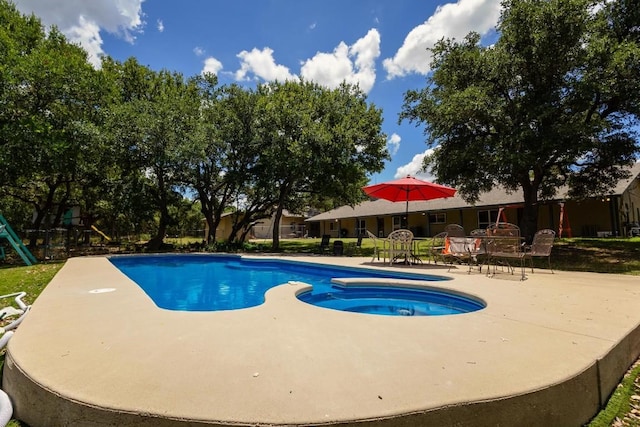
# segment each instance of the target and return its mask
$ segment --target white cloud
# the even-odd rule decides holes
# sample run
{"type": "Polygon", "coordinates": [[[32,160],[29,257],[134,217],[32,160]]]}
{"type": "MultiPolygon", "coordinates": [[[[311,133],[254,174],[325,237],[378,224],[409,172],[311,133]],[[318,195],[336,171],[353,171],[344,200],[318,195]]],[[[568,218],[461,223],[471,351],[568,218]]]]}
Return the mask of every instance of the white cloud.
{"type": "Polygon", "coordinates": [[[208,57],[204,62],[204,67],[202,71],[202,73],[206,73],[205,72],[214,74],[218,75],[219,71],[223,69],[223,65],[220,61],[213,57],[208,57]]]}
{"type": "Polygon", "coordinates": [[[95,68],[101,67],[100,56],[103,53],[102,48],[102,39],[100,35],[100,29],[95,22],[87,22],[83,16],[80,16],[78,25],[68,28],[65,32],[66,37],[70,40],[80,44],[88,54],[88,58],[95,68]]]}
{"type": "Polygon", "coordinates": [[[351,47],[342,42],[330,53],[319,52],[313,57],[303,62],[301,69],[301,76],[306,79],[331,88],[335,88],[344,81],[350,84],[358,84],[365,93],[369,92],[373,86],[376,77],[375,68],[375,60],[380,56],[380,33],[375,29],[371,29],[366,35],[358,40],[351,47]]]}
{"type": "MultiPolygon", "coordinates": [[[[353,85],[358,84],[361,90],[366,93],[370,91],[376,79],[375,62],[380,55],[380,36],[377,30],[373,29],[349,47],[345,42],[340,42],[332,53],[319,52],[314,56],[302,62],[300,74],[305,80],[314,82],[329,88],[336,88],[344,81],[353,85]]],[[[277,64],[274,58],[272,49],[266,47],[261,50],[255,48],[250,51],[242,51],[236,56],[240,59],[241,67],[235,74],[236,81],[250,80],[254,78],[269,81],[277,80],[281,81],[298,79],[287,67],[277,64]]]]}
{"type": "Polygon", "coordinates": [[[163,32],[165,27],[162,20],[158,19],[157,22],[157,28],[159,32],[163,32]]]}
{"type": "Polygon", "coordinates": [[[269,81],[275,81],[273,80],[283,81],[296,79],[296,77],[290,73],[288,68],[282,65],[277,65],[273,57],[273,50],[267,47],[262,50],[255,48],[250,51],[242,51],[236,56],[240,58],[241,68],[234,74],[237,81],[251,80],[249,76],[251,74],[257,78],[269,81]]]}
{"type": "Polygon", "coordinates": [[[416,154],[408,164],[398,167],[394,176],[396,178],[401,178],[410,175],[422,179],[429,181],[434,181],[435,178],[431,171],[423,171],[423,161],[425,156],[430,155],[433,151],[433,149],[429,149],[424,152],[416,154]]]}
{"type": "Polygon", "coordinates": [[[388,140],[387,139],[387,144],[389,152],[390,152],[391,156],[394,156],[398,151],[400,147],[401,137],[395,133],[394,132],[388,140]]]}
{"type": "Polygon", "coordinates": [[[384,67],[388,74],[387,78],[401,77],[409,73],[427,74],[430,69],[431,56],[427,49],[433,47],[437,41],[443,38],[454,38],[461,41],[469,32],[474,31],[482,35],[494,30],[499,18],[501,9],[500,0],[458,0],[458,3],[449,3],[438,7],[435,12],[427,21],[413,29],[406,37],[403,44],[392,58],[388,58],[383,61],[384,67]]]}
{"type": "Polygon", "coordinates": [[[196,46],[193,50],[193,51],[196,56],[203,56],[205,53],[205,49],[204,49],[200,47],[196,46]]]}
{"type": "Polygon", "coordinates": [[[80,44],[89,54],[89,59],[94,66],[100,66],[100,57],[103,53],[100,33],[101,29],[117,35],[130,43],[134,42],[136,33],[141,32],[144,25],[141,6],[143,0],[90,0],[15,0],[16,7],[24,14],[34,14],[39,17],[45,26],[56,25],[70,41],[80,44]]]}

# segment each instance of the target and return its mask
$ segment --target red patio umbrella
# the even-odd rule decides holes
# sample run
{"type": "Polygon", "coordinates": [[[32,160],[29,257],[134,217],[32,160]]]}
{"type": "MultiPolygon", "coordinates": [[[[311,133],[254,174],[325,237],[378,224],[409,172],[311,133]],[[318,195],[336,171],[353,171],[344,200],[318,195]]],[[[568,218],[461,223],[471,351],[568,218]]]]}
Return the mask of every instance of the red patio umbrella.
{"type": "Polygon", "coordinates": [[[455,195],[457,189],[421,180],[407,175],[407,177],[363,187],[364,192],[368,195],[374,198],[379,198],[395,202],[406,201],[406,213],[408,216],[408,201],[424,201],[434,199],[451,197],[455,195]]]}

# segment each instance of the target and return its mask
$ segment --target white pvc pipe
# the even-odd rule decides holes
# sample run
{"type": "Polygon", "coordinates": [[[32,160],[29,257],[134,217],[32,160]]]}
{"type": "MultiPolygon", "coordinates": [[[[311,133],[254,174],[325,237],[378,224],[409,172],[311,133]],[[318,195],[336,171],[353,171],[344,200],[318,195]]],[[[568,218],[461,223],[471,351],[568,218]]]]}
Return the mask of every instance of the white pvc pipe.
{"type": "Polygon", "coordinates": [[[4,295],[0,296],[0,299],[5,298],[16,296],[15,300],[18,305],[20,309],[25,310],[27,306],[22,300],[23,297],[26,296],[26,292],[22,291],[23,292],[18,292],[4,295]]]}
{"type": "MultiPolygon", "coordinates": [[[[23,312],[20,317],[3,328],[0,328],[0,333],[4,333],[0,338],[0,349],[3,349],[8,343],[15,332],[11,329],[15,329],[22,321],[28,312],[30,307],[23,302],[22,299],[26,294],[26,292],[19,292],[1,296],[0,299],[15,296],[15,301],[19,307],[23,312]]],[[[8,395],[4,391],[0,389],[0,426],[4,427],[8,424],[12,417],[13,413],[13,409],[11,401],[8,395]]]]}
{"type": "MultiPolygon", "coordinates": [[[[28,312],[31,306],[26,305],[22,300],[23,297],[26,296],[26,292],[19,292],[0,296],[0,299],[5,298],[11,297],[15,296],[15,302],[23,312],[18,319],[11,322],[6,326],[0,329],[0,333],[5,333],[3,332],[9,331],[16,328],[23,320],[25,316],[28,312]]],[[[0,346],[0,349],[4,347],[5,346],[0,346]]]]}
{"type": "Polygon", "coordinates": [[[11,419],[13,414],[13,410],[11,401],[8,395],[4,391],[0,390],[0,426],[4,427],[8,424],[11,419]]]}
{"type": "Polygon", "coordinates": [[[0,339],[0,350],[4,348],[7,344],[9,340],[14,333],[13,331],[8,331],[4,333],[0,339]]]}
{"type": "MultiPolygon", "coordinates": [[[[8,396],[4,391],[0,389],[0,426],[4,427],[11,419],[13,414],[13,410],[11,401],[8,396]]],[[[0,339],[0,349],[4,348],[14,333],[13,331],[6,331],[0,339]]]]}

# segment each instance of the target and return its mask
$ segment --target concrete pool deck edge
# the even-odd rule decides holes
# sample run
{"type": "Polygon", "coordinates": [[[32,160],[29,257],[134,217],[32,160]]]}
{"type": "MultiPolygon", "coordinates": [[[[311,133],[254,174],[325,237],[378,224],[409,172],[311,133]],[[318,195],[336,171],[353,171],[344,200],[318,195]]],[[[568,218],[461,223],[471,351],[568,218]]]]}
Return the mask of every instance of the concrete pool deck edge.
{"type": "MultiPolygon", "coordinates": [[[[600,409],[629,366],[640,356],[640,318],[633,316],[640,302],[640,285],[636,277],[579,273],[537,271],[521,283],[505,274],[493,279],[477,273],[447,272],[434,266],[383,267],[446,276],[454,280],[434,284],[481,297],[492,307],[481,315],[429,320],[369,319],[296,304],[296,286],[279,286],[268,292],[264,309],[242,311],[231,316],[239,325],[226,332],[217,323],[228,316],[204,316],[195,324],[186,316],[155,312],[139,289],[102,258],[71,259],[48,286],[9,344],[2,384],[13,400],[16,417],[32,425],[246,425],[361,425],[363,421],[375,426],[446,425],[583,425],[600,409]],[[143,360],[145,368],[161,376],[166,369],[178,371],[176,385],[157,384],[161,399],[148,399],[153,385],[131,378],[137,370],[122,365],[132,354],[143,360]],[[266,329],[246,338],[259,343],[279,342],[294,349],[268,349],[247,342],[247,353],[237,347],[225,348],[219,342],[203,343],[198,336],[215,330],[213,336],[238,344],[235,333],[254,330],[261,323],[266,329]],[[212,387],[208,366],[229,359],[229,370],[216,372],[232,383],[236,381],[245,400],[224,399],[224,393],[235,393],[232,389],[212,387]],[[156,332],[124,331],[123,324],[165,329],[167,335],[183,334],[166,359],[144,353],[164,350],[156,332]],[[89,290],[110,287],[119,289],[101,301],[87,296],[89,290]],[[182,400],[202,391],[213,395],[194,406],[182,400]],[[211,317],[213,323],[190,335],[174,322],[181,319],[187,327],[198,328],[211,317]],[[336,408],[325,422],[322,409],[309,396],[336,408]],[[340,346],[317,331],[318,324],[335,333],[340,346]],[[285,399],[263,397],[266,390],[276,394],[284,389],[285,399]],[[179,360],[187,361],[194,372],[180,371],[179,360]],[[340,382],[352,375],[354,384],[348,391],[340,382]],[[398,352],[392,343],[402,343],[411,353],[398,352]],[[318,388],[306,387],[316,377],[318,388]],[[390,344],[372,343],[372,336],[390,344]],[[295,391],[295,396],[285,396],[288,387],[295,391]],[[257,359],[251,350],[264,349],[257,359]],[[260,375],[250,379],[253,366],[260,375]],[[190,350],[204,352],[195,359],[190,350]],[[167,365],[167,360],[177,360],[177,366],[167,365]],[[264,377],[267,387],[256,386],[264,377]],[[379,399],[367,395],[374,389],[379,399]],[[399,378],[407,389],[398,389],[399,378]],[[110,333],[109,327],[117,328],[118,334],[110,333]],[[374,351],[391,353],[375,356],[374,351]],[[158,402],[167,405],[159,411],[158,402]],[[215,408],[222,401],[226,408],[215,408]],[[300,318],[301,325],[290,324],[300,318]],[[71,361],[76,353],[83,356],[71,361]]],[[[370,267],[365,258],[295,257],[303,262],[370,267]]]]}

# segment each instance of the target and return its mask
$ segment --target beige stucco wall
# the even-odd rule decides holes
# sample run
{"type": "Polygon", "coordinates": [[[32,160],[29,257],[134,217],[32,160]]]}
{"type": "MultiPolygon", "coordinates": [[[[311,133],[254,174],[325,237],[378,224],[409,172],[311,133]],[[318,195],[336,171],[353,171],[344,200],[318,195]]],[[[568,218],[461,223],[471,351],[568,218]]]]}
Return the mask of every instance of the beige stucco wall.
{"type": "MultiPolygon", "coordinates": [[[[592,199],[583,201],[569,201],[565,203],[564,224],[563,237],[571,236],[576,237],[594,235],[598,232],[611,231],[610,200],[602,199],[592,199]]],[[[446,225],[454,223],[462,225],[467,233],[479,227],[478,212],[482,210],[496,210],[498,207],[474,207],[444,211],[434,211],[429,213],[443,213],[447,216],[445,222],[428,224],[428,213],[417,212],[409,214],[409,228],[418,236],[432,236],[443,231],[446,225]]],[[[538,229],[550,228],[557,232],[560,224],[560,205],[557,201],[540,205],[538,213],[538,229]]],[[[356,219],[351,217],[346,219],[321,221],[320,228],[322,234],[328,234],[336,238],[340,229],[347,229],[347,237],[356,237],[356,219]]],[[[633,220],[634,209],[638,210],[640,206],[640,190],[636,185],[634,193],[615,199],[620,204],[621,222],[624,221],[623,211],[628,205],[629,217],[633,220]]],[[[521,208],[514,206],[504,208],[499,220],[518,224],[521,213],[521,208]]],[[[373,216],[364,218],[366,229],[375,234],[379,234],[378,217],[373,216]]],[[[384,225],[382,236],[388,235],[393,229],[393,216],[380,217],[384,225]]],[[[635,216],[640,222],[640,210],[635,216]]]]}

